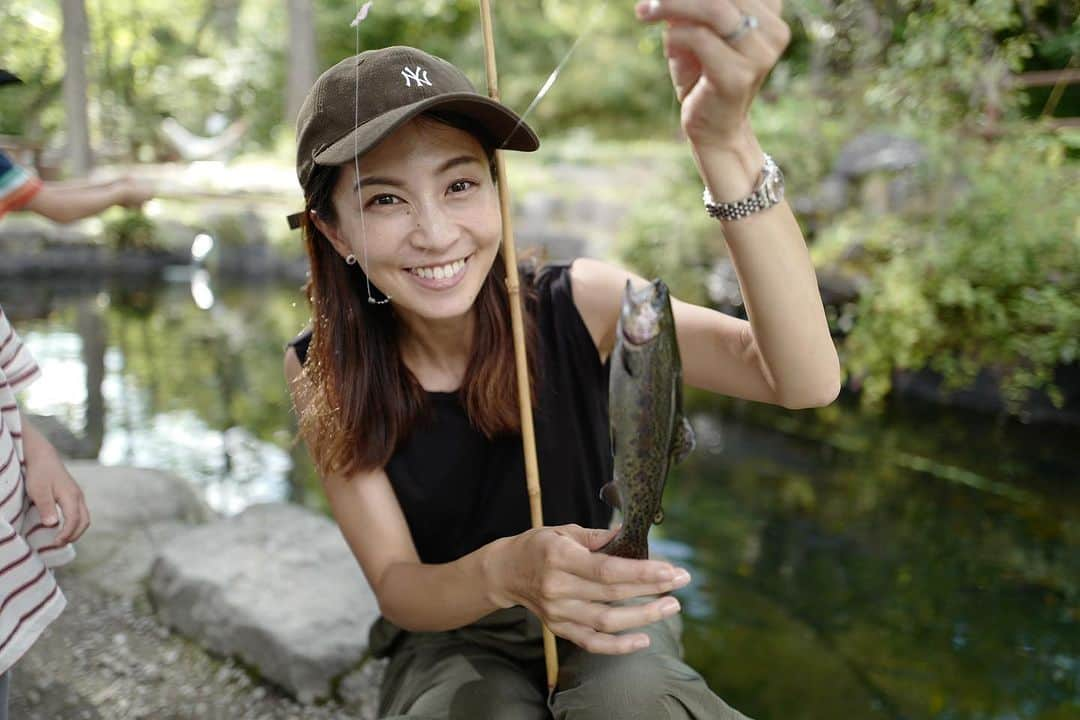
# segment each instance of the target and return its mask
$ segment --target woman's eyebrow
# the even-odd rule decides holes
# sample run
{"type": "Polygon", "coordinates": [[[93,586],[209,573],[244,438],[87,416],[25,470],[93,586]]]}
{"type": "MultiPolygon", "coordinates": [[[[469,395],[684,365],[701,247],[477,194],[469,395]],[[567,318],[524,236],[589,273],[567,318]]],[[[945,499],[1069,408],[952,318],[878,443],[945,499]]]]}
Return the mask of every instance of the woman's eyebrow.
{"type": "Polygon", "coordinates": [[[477,157],[473,155],[462,155],[448,160],[441,165],[437,170],[437,173],[441,174],[457,166],[472,163],[483,165],[477,157]]]}
{"type": "MultiPolygon", "coordinates": [[[[368,176],[361,179],[353,185],[354,192],[362,186],[379,185],[386,185],[394,187],[404,187],[406,183],[401,180],[387,176],[368,176]]],[[[441,174],[457,166],[468,164],[484,165],[475,155],[462,155],[447,160],[436,169],[436,174],[441,174]]]]}
{"type": "Polygon", "coordinates": [[[405,183],[397,178],[378,176],[370,176],[361,179],[354,184],[353,188],[354,192],[362,186],[377,185],[387,185],[395,187],[404,187],[405,183]]]}

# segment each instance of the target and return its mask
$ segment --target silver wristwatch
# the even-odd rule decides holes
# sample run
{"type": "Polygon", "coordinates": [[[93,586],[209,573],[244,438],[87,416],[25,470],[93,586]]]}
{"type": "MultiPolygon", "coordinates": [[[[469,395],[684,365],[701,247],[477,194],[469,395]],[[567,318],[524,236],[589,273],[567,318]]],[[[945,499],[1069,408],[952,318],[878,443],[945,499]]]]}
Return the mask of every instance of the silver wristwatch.
{"type": "Polygon", "coordinates": [[[764,165],[761,178],[753,192],[747,198],[734,202],[715,203],[709,190],[705,188],[703,195],[706,210],[710,216],[723,221],[739,220],[780,203],[784,195],[784,177],[779,167],[768,154],[764,154],[764,165]]]}

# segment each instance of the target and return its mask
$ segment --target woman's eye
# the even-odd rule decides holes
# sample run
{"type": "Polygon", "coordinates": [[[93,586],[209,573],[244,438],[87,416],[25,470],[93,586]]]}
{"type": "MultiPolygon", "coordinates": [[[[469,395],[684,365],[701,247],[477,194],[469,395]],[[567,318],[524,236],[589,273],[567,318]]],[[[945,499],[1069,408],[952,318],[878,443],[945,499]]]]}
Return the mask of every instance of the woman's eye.
{"type": "Polygon", "coordinates": [[[469,180],[460,180],[451,184],[450,189],[451,192],[458,193],[463,192],[473,187],[475,183],[469,180]]]}
{"type": "Polygon", "coordinates": [[[396,196],[385,194],[379,195],[372,198],[369,204],[374,205],[393,205],[397,200],[396,196]]]}

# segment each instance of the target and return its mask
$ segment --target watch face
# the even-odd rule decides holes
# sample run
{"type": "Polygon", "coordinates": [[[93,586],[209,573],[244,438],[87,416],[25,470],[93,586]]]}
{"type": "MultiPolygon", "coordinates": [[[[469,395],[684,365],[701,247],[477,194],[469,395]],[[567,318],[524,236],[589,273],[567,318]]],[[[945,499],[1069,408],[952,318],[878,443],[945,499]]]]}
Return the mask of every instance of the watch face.
{"type": "Polygon", "coordinates": [[[785,185],[783,175],[779,167],[774,165],[772,168],[765,181],[765,192],[771,204],[777,204],[783,199],[785,185]]]}

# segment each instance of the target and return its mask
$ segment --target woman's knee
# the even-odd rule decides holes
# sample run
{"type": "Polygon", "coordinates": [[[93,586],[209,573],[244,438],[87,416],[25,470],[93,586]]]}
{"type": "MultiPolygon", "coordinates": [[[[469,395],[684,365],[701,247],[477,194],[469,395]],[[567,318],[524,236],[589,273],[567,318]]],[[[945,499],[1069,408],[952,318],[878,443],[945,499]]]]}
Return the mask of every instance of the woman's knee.
{"type": "Polygon", "coordinates": [[[692,708],[702,704],[704,696],[713,695],[699,675],[679,660],[660,655],[634,654],[608,657],[592,656],[568,680],[568,686],[559,692],[555,701],[556,719],[561,720],[607,720],[641,718],[652,720],[695,718],[692,708]]]}

